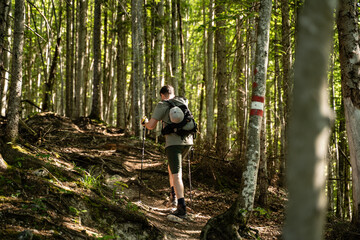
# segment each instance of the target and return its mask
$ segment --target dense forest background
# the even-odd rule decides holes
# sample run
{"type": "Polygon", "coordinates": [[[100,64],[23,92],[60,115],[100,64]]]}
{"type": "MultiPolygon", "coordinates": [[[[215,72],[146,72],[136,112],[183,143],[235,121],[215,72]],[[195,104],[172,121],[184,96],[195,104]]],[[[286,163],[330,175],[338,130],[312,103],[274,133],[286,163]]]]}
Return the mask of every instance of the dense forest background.
{"type": "MultiPolygon", "coordinates": [[[[0,116],[12,116],[12,103],[19,107],[21,120],[38,113],[51,111],[75,120],[84,117],[100,120],[111,126],[123,129],[130,134],[142,138],[142,128],[139,123],[142,116],[150,117],[156,103],[160,100],[159,89],[164,83],[175,86],[176,95],[187,97],[199,128],[196,147],[199,153],[208,155],[220,162],[235,162],[239,172],[245,169],[249,122],[254,85],[258,84],[254,79],[260,69],[254,67],[257,59],[260,5],[260,1],[184,0],[68,0],[64,1],[52,0],[33,1],[3,0],[0,5],[0,116]],[[23,17],[23,40],[15,34],[22,34],[16,20],[23,17]],[[14,71],[19,57],[21,63],[19,72],[14,71]],[[19,88],[11,95],[12,84],[19,88]]],[[[271,13],[266,64],[264,106],[261,120],[260,161],[258,188],[260,194],[259,203],[266,207],[268,186],[285,187],[288,136],[294,86],[294,65],[297,54],[296,50],[299,20],[304,4],[302,0],[270,0],[271,13]]],[[[350,158],[351,148],[356,149],[357,136],[349,138],[353,142],[349,145],[345,110],[350,98],[357,111],[358,103],[358,73],[351,75],[353,84],[346,84],[347,74],[356,68],[355,62],[346,63],[346,58],[351,59],[359,52],[346,52],[350,43],[343,37],[347,27],[357,21],[358,6],[356,1],[341,1],[333,26],[331,51],[327,76],[328,103],[334,114],[330,139],[327,148],[326,194],[328,201],[328,214],[350,221],[357,210],[358,197],[353,192],[353,171],[350,158]],[[351,13],[349,18],[345,20],[342,11],[351,13]]],[[[159,125],[156,131],[148,132],[148,136],[156,141],[161,141],[159,125]]],[[[358,32],[357,24],[349,31],[358,32]]],[[[215,172],[214,179],[220,179],[215,172]]]]}

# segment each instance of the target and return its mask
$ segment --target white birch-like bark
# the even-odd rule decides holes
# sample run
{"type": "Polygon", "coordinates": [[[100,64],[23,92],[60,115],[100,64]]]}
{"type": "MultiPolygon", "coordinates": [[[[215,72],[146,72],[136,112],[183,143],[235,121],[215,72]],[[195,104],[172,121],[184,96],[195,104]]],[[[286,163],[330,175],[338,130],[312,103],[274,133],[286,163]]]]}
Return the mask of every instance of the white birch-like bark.
{"type": "Polygon", "coordinates": [[[22,90],[22,64],[23,58],[24,36],[25,7],[24,0],[16,0],[15,3],[14,26],[13,42],[12,51],[12,64],[11,75],[10,92],[9,99],[7,116],[8,122],[6,126],[5,132],[7,141],[11,142],[15,142],[18,136],[18,127],[20,115],[19,114],[20,103],[22,90]]]}
{"type": "MultiPolygon", "coordinates": [[[[254,200],[257,183],[257,179],[260,157],[260,143],[261,125],[263,116],[260,114],[250,114],[248,129],[248,138],[246,156],[247,166],[246,164],[246,169],[243,174],[243,188],[240,196],[242,200],[240,208],[250,211],[253,209],[254,200]]],[[[252,95],[265,98],[266,88],[267,67],[268,61],[269,42],[270,22],[272,6],[272,0],[261,1],[258,25],[258,30],[256,52],[253,87],[252,95]]],[[[264,111],[264,103],[261,110],[264,111]]]]}
{"type": "Polygon", "coordinates": [[[339,40],[339,48],[341,69],[342,85],[342,91],[344,102],[345,119],[350,153],[350,159],[352,168],[353,186],[353,221],[356,225],[360,225],[360,181],[360,125],[360,92],[359,88],[360,84],[360,51],[359,40],[358,17],[358,1],[352,0],[342,0],[339,7],[337,23],[339,40]]]}
{"type": "Polygon", "coordinates": [[[9,20],[8,22],[11,2],[10,0],[4,0],[0,2],[0,115],[2,115],[3,111],[5,108],[6,90],[5,92],[6,88],[7,81],[5,81],[6,73],[5,69],[7,69],[8,65],[7,53],[8,52],[4,51],[8,46],[7,41],[8,41],[6,35],[9,33],[7,33],[9,26],[9,20]]]}
{"type": "Polygon", "coordinates": [[[332,38],[333,17],[336,0],[329,1],[314,0],[306,1],[299,19],[299,30],[297,42],[294,85],[294,97],[289,128],[289,156],[287,168],[287,181],[289,192],[289,199],[286,224],[283,237],[287,240],[301,240],[305,239],[309,240],[322,239],[324,220],[326,210],[325,179],[326,156],[330,131],[330,120],[331,114],[328,101],[327,83],[326,79],[332,38]]]}

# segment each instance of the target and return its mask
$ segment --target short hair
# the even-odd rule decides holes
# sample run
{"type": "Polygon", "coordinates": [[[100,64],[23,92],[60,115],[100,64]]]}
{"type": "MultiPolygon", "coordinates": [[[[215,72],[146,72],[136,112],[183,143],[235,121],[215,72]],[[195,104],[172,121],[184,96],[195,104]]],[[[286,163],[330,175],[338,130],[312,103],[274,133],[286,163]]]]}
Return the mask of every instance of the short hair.
{"type": "Polygon", "coordinates": [[[173,86],[169,85],[167,85],[163,86],[160,90],[160,94],[167,95],[174,94],[174,90],[173,86]]]}

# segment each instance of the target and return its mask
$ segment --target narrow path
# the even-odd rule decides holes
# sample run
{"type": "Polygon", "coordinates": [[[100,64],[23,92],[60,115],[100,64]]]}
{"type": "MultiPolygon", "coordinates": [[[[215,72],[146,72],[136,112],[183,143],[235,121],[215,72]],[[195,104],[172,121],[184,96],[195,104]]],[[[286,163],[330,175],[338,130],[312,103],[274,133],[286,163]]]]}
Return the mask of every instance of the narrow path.
{"type": "MultiPolygon", "coordinates": [[[[192,192],[193,200],[190,202],[189,195],[189,185],[185,186],[186,195],[185,197],[188,209],[188,218],[184,220],[177,218],[173,218],[169,217],[169,213],[172,209],[168,206],[169,196],[169,192],[168,175],[164,157],[158,153],[146,152],[143,163],[142,181],[133,182],[125,191],[125,193],[133,203],[140,207],[151,223],[163,232],[167,239],[199,239],[202,227],[205,225],[210,216],[203,215],[197,211],[195,205],[199,203],[195,196],[199,194],[197,189],[192,192]]],[[[141,163],[141,159],[129,156],[125,159],[124,164],[126,168],[132,175],[132,179],[136,178],[140,175],[141,163]]],[[[186,179],[186,174],[184,169],[184,179],[186,179]]],[[[184,184],[188,184],[188,182],[184,182],[184,184]]]]}

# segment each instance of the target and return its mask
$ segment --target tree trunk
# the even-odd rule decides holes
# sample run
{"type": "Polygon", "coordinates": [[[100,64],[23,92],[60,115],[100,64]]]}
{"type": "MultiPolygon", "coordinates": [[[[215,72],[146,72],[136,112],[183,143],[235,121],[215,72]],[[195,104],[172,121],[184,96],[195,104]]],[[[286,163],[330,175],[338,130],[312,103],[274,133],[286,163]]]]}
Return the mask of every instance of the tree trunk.
{"type": "Polygon", "coordinates": [[[166,70],[165,77],[165,82],[168,84],[172,84],[172,70],[171,55],[172,51],[171,42],[171,9],[170,0],[165,0],[165,15],[164,19],[165,29],[164,33],[165,37],[165,66],[166,70]]]}
{"type": "MultiPolygon", "coordinates": [[[[155,13],[154,30],[154,48],[153,46],[154,51],[153,56],[154,56],[153,63],[153,82],[152,80],[153,88],[152,101],[155,103],[154,99],[160,99],[160,95],[159,92],[160,88],[164,85],[164,77],[162,74],[164,68],[163,65],[163,48],[164,44],[163,40],[164,32],[164,1],[162,0],[154,5],[156,15],[155,13]]],[[[155,132],[161,132],[161,124],[157,124],[155,132]]],[[[151,108],[154,109],[155,105],[151,108]]],[[[156,137],[157,140],[157,136],[156,137]]]]}
{"type": "Polygon", "coordinates": [[[128,36],[127,38],[128,32],[126,22],[127,0],[123,0],[118,2],[118,35],[117,58],[117,127],[124,129],[126,128],[126,80],[127,72],[126,74],[127,58],[127,50],[128,46],[127,42],[128,36]]]}
{"type": "Polygon", "coordinates": [[[84,93],[83,89],[86,70],[85,71],[86,44],[87,36],[86,38],[87,32],[87,4],[88,6],[87,0],[79,0],[79,20],[78,39],[77,70],[77,77],[75,83],[75,106],[73,116],[76,119],[82,115],[81,110],[82,101],[81,100],[84,93]]]}
{"type": "Polygon", "coordinates": [[[13,39],[12,54],[13,52],[12,61],[11,77],[10,90],[7,118],[8,120],[5,131],[6,140],[10,142],[15,142],[18,136],[18,127],[20,115],[19,113],[20,107],[21,94],[22,82],[22,63],[23,57],[24,35],[24,27],[25,5],[24,0],[15,0],[14,26],[13,39]]]}
{"type": "Polygon", "coordinates": [[[289,121],[289,114],[291,107],[292,86],[291,77],[292,62],[291,31],[289,16],[290,9],[288,0],[281,0],[282,24],[282,34],[283,58],[282,56],[283,81],[282,85],[284,97],[280,100],[282,100],[279,104],[282,114],[279,113],[280,121],[280,126],[281,130],[280,132],[281,136],[280,161],[280,167],[279,186],[285,186],[285,166],[287,155],[286,149],[287,149],[286,143],[288,142],[287,139],[288,134],[286,125],[289,121]]]}
{"type": "Polygon", "coordinates": [[[95,0],[94,17],[93,41],[93,52],[94,56],[93,73],[93,91],[92,108],[89,118],[101,120],[101,104],[100,100],[101,70],[101,0],[95,0]]]}
{"type": "Polygon", "coordinates": [[[206,89],[206,139],[210,146],[212,146],[214,139],[214,90],[213,67],[214,42],[213,19],[213,0],[209,0],[209,23],[207,27],[208,31],[207,50],[207,68],[206,89]]]}
{"type": "Polygon", "coordinates": [[[179,95],[185,97],[186,85],[186,64],[185,55],[184,36],[182,23],[181,6],[181,0],[176,0],[177,2],[177,6],[178,18],[179,28],[178,33],[179,31],[180,49],[180,54],[181,66],[181,70],[179,86],[179,95]]]}
{"type": "Polygon", "coordinates": [[[109,68],[109,61],[110,57],[108,55],[108,41],[109,43],[108,36],[109,38],[108,29],[108,12],[107,10],[103,12],[104,18],[103,33],[104,31],[103,38],[103,60],[103,65],[102,70],[103,68],[102,75],[102,113],[103,119],[106,123],[109,103],[110,97],[109,99],[110,84],[110,80],[108,77],[110,69],[109,68]]]}
{"type": "Polygon", "coordinates": [[[144,45],[143,10],[143,1],[139,0],[132,0],[132,6],[131,10],[132,16],[132,42],[133,56],[132,73],[133,75],[132,80],[133,84],[132,89],[132,99],[133,110],[132,114],[133,118],[133,127],[136,136],[141,137],[141,132],[142,130],[140,122],[143,112],[144,102],[143,98],[144,68],[144,45]]]}
{"type": "Polygon", "coordinates": [[[217,98],[218,101],[217,106],[218,111],[217,118],[217,132],[216,149],[217,153],[220,158],[224,158],[228,150],[228,89],[227,63],[227,59],[226,34],[225,28],[226,21],[222,19],[222,18],[225,13],[225,2],[221,0],[215,0],[215,13],[216,17],[223,20],[218,20],[216,23],[215,42],[216,46],[217,68],[218,93],[217,98]]]}
{"type": "Polygon", "coordinates": [[[173,86],[175,91],[175,95],[178,95],[179,91],[178,80],[178,73],[179,59],[179,55],[178,38],[179,40],[178,33],[178,16],[176,0],[171,0],[171,83],[173,86]]]}
{"type": "Polygon", "coordinates": [[[358,23],[358,10],[357,1],[353,0],[342,0],[339,7],[337,23],[338,31],[340,60],[341,70],[342,90],[344,105],[346,128],[348,139],[350,154],[350,159],[352,168],[353,186],[353,223],[359,226],[360,224],[360,154],[360,124],[360,92],[359,88],[360,80],[360,68],[359,64],[360,54],[360,49],[358,41],[359,34],[358,23]]]}
{"type": "MultiPolygon", "coordinates": [[[[269,119],[270,118],[266,115],[271,112],[269,111],[265,113],[262,122],[260,144],[260,153],[259,172],[258,176],[259,184],[259,194],[258,203],[261,207],[266,208],[268,204],[268,185],[269,187],[268,180],[268,175],[267,156],[266,151],[267,147],[266,145],[267,119],[269,119]]],[[[270,106],[270,102],[267,101],[267,105],[268,103],[270,106]]]]}
{"type": "Polygon", "coordinates": [[[8,20],[10,9],[11,0],[4,0],[0,2],[0,117],[2,114],[2,110],[4,106],[3,96],[5,96],[7,92],[4,92],[5,88],[5,86],[6,80],[5,82],[6,71],[4,71],[8,68],[6,66],[7,64],[6,51],[3,50],[6,49],[7,43],[7,32],[9,25],[8,20]]]}
{"type": "Polygon", "coordinates": [[[272,0],[263,0],[260,5],[256,54],[255,68],[254,72],[255,76],[253,84],[253,93],[249,123],[249,130],[246,156],[247,162],[247,167],[242,177],[242,190],[238,197],[228,211],[214,218],[210,219],[202,231],[201,235],[201,239],[241,239],[242,236],[249,234],[246,225],[249,216],[253,208],[257,181],[258,169],[260,158],[260,140],[261,126],[263,117],[264,101],[266,86],[267,65],[269,46],[269,39],[270,23],[272,4],[272,0]]]}
{"type": "Polygon", "coordinates": [[[69,0],[66,4],[66,29],[67,27],[66,36],[66,86],[65,99],[66,97],[65,104],[65,115],[68,117],[72,117],[73,107],[73,73],[72,69],[73,61],[72,63],[73,58],[72,57],[73,53],[72,49],[72,36],[73,28],[72,15],[73,1],[69,0]]]}
{"type": "Polygon", "coordinates": [[[237,35],[236,50],[236,79],[237,83],[236,86],[237,105],[236,103],[237,126],[238,130],[237,137],[238,148],[239,158],[238,156],[239,163],[241,163],[243,154],[243,149],[245,149],[245,141],[244,141],[246,129],[247,109],[247,84],[245,60],[246,56],[245,55],[246,53],[243,32],[242,28],[242,24],[244,20],[239,17],[236,24],[237,28],[236,35],[237,35]]]}
{"type": "Polygon", "coordinates": [[[330,119],[331,113],[328,102],[328,95],[326,77],[332,37],[333,17],[336,0],[330,1],[315,0],[306,2],[300,20],[299,30],[297,42],[294,85],[294,95],[289,132],[289,156],[287,176],[289,195],[289,201],[287,211],[287,218],[284,231],[284,239],[307,239],[311,240],[322,239],[324,220],[326,208],[325,181],[326,156],[328,148],[328,138],[330,134],[330,119]]]}
{"type": "Polygon", "coordinates": [[[49,78],[44,84],[45,85],[44,90],[43,106],[42,109],[44,111],[49,111],[51,106],[51,99],[56,78],[56,69],[58,64],[58,60],[60,49],[61,37],[58,37],[57,40],[54,54],[52,62],[50,69],[49,78]]]}

